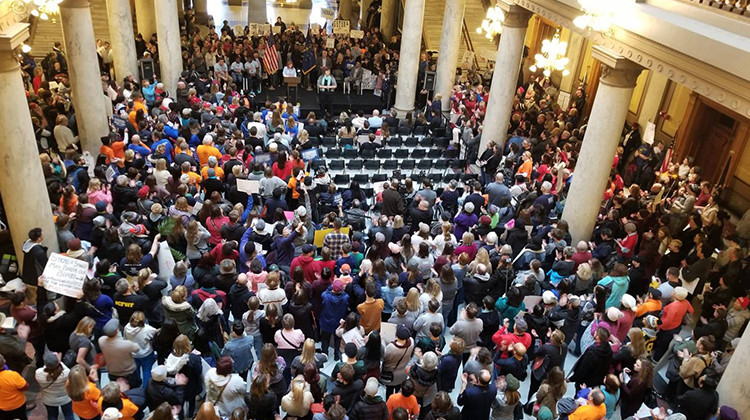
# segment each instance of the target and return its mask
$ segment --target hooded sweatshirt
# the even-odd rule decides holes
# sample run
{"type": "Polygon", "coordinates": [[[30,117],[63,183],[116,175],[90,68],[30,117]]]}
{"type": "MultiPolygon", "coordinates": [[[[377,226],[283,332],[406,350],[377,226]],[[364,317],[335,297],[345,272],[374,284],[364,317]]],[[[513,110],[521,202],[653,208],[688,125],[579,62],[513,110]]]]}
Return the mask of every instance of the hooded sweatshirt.
{"type": "Polygon", "coordinates": [[[220,375],[216,372],[216,368],[212,368],[205,374],[206,398],[207,401],[216,401],[215,405],[218,409],[219,413],[222,417],[229,417],[235,408],[245,408],[244,397],[247,384],[240,376],[235,374],[224,376],[220,375]]]}
{"type": "Polygon", "coordinates": [[[196,329],[194,318],[194,314],[195,312],[192,306],[187,302],[175,303],[170,296],[164,296],[162,299],[162,306],[164,310],[166,319],[173,319],[177,324],[180,333],[185,335],[192,340],[194,336],[196,329]]]}
{"type": "Polygon", "coordinates": [[[298,257],[294,258],[291,263],[290,272],[293,272],[296,266],[301,266],[303,270],[305,280],[312,284],[316,279],[316,273],[318,266],[318,264],[314,262],[314,258],[311,256],[302,254],[298,257]]]}
{"type": "Polygon", "coordinates": [[[616,277],[608,276],[598,282],[597,285],[601,285],[607,287],[611,287],[611,292],[605,304],[605,308],[615,307],[619,308],[622,297],[627,291],[629,286],[629,278],[626,276],[620,276],[616,277]]]}
{"type": "Polygon", "coordinates": [[[147,356],[153,352],[153,348],[151,344],[152,339],[157,330],[152,326],[147,324],[142,327],[134,327],[129,323],[124,326],[123,333],[124,338],[137,344],[141,349],[133,354],[133,358],[142,358],[147,356]]]}

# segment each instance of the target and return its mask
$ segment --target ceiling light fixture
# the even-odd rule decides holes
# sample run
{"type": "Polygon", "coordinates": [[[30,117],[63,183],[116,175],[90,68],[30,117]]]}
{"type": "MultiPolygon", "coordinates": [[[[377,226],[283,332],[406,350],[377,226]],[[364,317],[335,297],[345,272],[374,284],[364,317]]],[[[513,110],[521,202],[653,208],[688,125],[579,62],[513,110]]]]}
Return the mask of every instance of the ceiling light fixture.
{"type": "Polygon", "coordinates": [[[535,73],[541,68],[545,77],[549,78],[553,71],[562,71],[562,76],[567,76],[569,72],[566,67],[570,59],[564,56],[567,50],[567,42],[560,42],[560,29],[558,28],[551,40],[543,40],[541,48],[541,53],[534,55],[535,64],[530,67],[530,70],[535,73]]]}

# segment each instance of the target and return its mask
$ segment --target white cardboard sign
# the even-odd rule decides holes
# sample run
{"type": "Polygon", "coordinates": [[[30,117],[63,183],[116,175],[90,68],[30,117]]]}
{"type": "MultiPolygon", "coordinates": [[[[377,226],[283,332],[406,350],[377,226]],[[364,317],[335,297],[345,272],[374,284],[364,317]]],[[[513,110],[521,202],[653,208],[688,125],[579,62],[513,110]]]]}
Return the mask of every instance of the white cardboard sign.
{"type": "Polygon", "coordinates": [[[88,267],[87,262],[72,258],[56,253],[52,253],[49,258],[43,273],[44,279],[44,286],[46,290],[72,297],[78,298],[82,296],[82,286],[87,277],[88,267]]]}

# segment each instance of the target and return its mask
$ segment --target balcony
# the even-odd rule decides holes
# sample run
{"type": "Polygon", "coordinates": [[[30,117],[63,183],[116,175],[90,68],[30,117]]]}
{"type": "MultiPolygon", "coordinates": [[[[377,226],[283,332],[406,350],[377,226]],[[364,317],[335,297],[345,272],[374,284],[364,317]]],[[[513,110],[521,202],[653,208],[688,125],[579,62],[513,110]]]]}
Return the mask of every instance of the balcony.
{"type": "Polygon", "coordinates": [[[732,15],[743,16],[750,19],[750,0],[681,0],[681,1],[695,5],[704,8],[713,10],[732,15]]]}

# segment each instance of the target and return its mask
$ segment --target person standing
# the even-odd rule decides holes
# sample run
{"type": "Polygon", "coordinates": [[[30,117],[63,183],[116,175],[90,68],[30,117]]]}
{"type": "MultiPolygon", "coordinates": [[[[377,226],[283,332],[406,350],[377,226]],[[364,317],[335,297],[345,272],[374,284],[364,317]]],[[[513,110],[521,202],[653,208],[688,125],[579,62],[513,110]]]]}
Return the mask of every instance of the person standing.
{"type": "Polygon", "coordinates": [[[74,420],[74,414],[72,408],[72,401],[66,391],[65,387],[70,371],[67,366],[61,363],[56,353],[48,353],[44,355],[44,366],[36,370],[35,377],[41,388],[42,398],[49,419],[57,419],[59,414],[60,409],[63,413],[65,420],[74,420]]]}
{"type": "Polygon", "coordinates": [[[37,307],[44,307],[48,300],[46,291],[42,285],[39,285],[39,278],[42,274],[47,264],[47,247],[42,245],[43,238],[43,233],[41,228],[37,227],[32,229],[28,233],[28,240],[23,244],[22,251],[24,254],[24,259],[22,271],[22,280],[27,286],[26,290],[29,305],[37,304],[37,307]]]}
{"type": "Polygon", "coordinates": [[[140,346],[134,342],[125,340],[119,335],[120,327],[119,321],[115,319],[111,319],[103,328],[103,336],[99,338],[99,345],[106,361],[110,379],[112,381],[119,377],[125,378],[131,387],[137,387],[141,385],[141,380],[138,374],[136,362],[133,355],[141,351],[140,346]]]}
{"type": "Polygon", "coordinates": [[[492,383],[490,371],[482,370],[476,378],[469,379],[469,375],[465,372],[462,376],[462,387],[457,400],[458,404],[463,406],[461,412],[463,420],[478,419],[486,419],[490,418],[490,411],[497,392],[496,385],[492,383]]]}
{"type": "Polygon", "coordinates": [[[332,100],[332,92],[336,90],[337,84],[336,80],[331,74],[330,68],[324,68],[324,75],[318,80],[318,90],[320,94],[319,99],[321,110],[324,114],[333,115],[332,100]]]}
{"type": "Polygon", "coordinates": [[[24,392],[29,386],[26,380],[17,372],[6,367],[6,359],[0,354],[0,419],[7,420],[16,419],[27,420],[26,405],[26,397],[24,392]]]}

